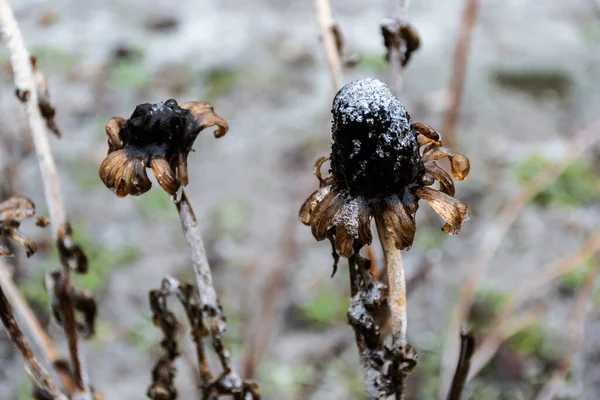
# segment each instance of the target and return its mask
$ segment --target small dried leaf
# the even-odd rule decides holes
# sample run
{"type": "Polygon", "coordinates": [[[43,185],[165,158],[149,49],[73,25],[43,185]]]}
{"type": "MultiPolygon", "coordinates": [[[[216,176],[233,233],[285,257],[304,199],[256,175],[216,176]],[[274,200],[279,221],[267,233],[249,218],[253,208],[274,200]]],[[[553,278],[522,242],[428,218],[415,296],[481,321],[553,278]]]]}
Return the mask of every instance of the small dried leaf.
{"type": "Polygon", "coordinates": [[[73,241],[73,231],[69,222],[67,222],[59,228],[58,235],[57,245],[61,262],[65,267],[69,267],[78,273],[86,273],[88,270],[88,264],[87,257],[80,246],[73,241]]]}
{"type": "Polygon", "coordinates": [[[420,198],[424,200],[446,221],[446,225],[441,229],[445,232],[451,235],[455,235],[459,233],[463,224],[468,221],[470,217],[468,208],[466,204],[443,193],[434,189],[428,188],[417,188],[414,193],[420,198]]]}

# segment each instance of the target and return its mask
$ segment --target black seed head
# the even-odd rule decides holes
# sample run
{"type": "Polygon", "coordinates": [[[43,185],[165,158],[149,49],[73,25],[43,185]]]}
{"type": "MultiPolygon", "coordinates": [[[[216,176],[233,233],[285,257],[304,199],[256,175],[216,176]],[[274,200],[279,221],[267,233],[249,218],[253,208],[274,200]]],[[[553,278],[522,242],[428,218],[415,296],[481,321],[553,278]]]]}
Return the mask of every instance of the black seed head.
{"type": "Polygon", "coordinates": [[[411,129],[410,117],[403,106],[384,83],[376,79],[363,79],[348,84],[339,91],[334,99],[332,111],[333,115],[331,163],[331,172],[338,190],[347,192],[350,196],[362,196],[370,198],[395,194],[402,195],[407,187],[417,182],[424,169],[419,155],[417,139],[411,129]]]}
{"type": "Polygon", "coordinates": [[[126,144],[135,146],[166,145],[169,147],[179,147],[184,140],[187,126],[191,117],[188,111],[180,108],[175,100],[171,99],[163,103],[151,104],[147,103],[138,105],[124,127],[120,132],[121,140],[126,144]]]}

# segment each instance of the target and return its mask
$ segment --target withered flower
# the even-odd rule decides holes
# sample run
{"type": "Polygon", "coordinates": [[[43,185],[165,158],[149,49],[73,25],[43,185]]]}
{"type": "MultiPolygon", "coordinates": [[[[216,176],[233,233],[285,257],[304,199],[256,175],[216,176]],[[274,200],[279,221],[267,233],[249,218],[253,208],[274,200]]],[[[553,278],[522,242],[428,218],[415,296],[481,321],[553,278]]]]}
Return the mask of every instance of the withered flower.
{"type": "Polygon", "coordinates": [[[334,248],[334,256],[352,257],[362,247],[372,242],[371,218],[376,216],[382,219],[393,238],[397,249],[406,251],[412,244],[416,228],[414,219],[419,199],[425,200],[445,221],[444,232],[454,235],[460,231],[462,224],[469,219],[469,211],[464,203],[453,198],[455,191],[452,177],[435,162],[444,158],[449,158],[452,176],[460,180],[467,178],[470,166],[467,158],[442,146],[440,134],[425,124],[412,123],[409,115],[403,106],[384,83],[376,79],[364,79],[347,84],[336,95],[333,104],[332,144],[330,158],[330,176],[323,178],[320,171],[322,164],[328,159],[322,156],[315,164],[315,173],[321,185],[304,203],[299,214],[301,221],[311,227],[313,236],[318,240],[330,239],[334,248]],[[439,190],[429,187],[435,183],[439,182],[439,190]]]}
{"type": "Polygon", "coordinates": [[[106,133],[108,137],[108,154],[100,166],[99,174],[104,184],[120,197],[143,194],[149,190],[152,184],[147,175],[146,168],[151,168],[160,186],[169,194],[174,195],[181,185],[186,186],[188,182],[187,157],[199,132],[211,126],[217,126],[218,130],[214,133],[217,138],[225,135],[228,129],[226,121],[217,115],[210,104],[202,102],[186,102],[179,106],[175,100],[171,99],[163,103],[153,104],[146,103],[137,106],[129,119],[114,117],[106,123],[106,133]]]}
{"type": "Polygon", "coordinates": [[[386,48],[386,60],[390,63],[395,52],[395,54],[401,66],[405,67],[410,60],[412,55],[420,46],[420,38],[418,33],[410,24],[401,24],[398,19],[387,19],[381,26],[381,30],[384,41],[384,45],[386,48]]]}
{"type": "MultiPolygon", "coordinates": [[[[35,206],[33,202],[27,198],[14,196],[0,203],[0,235],[15,240],[25,247],[27,257],[29,257],[37,251],[37,247],[35,243],[20,233],[19,228],[22,221],[36,216],[37,221],[37,225],[43,227],[48,225],[49,221],[45,218],[36,214],[35,206]]],[[[0,256],[13,256],[12,252],[5,247],[0,246],[0,256]]]]}

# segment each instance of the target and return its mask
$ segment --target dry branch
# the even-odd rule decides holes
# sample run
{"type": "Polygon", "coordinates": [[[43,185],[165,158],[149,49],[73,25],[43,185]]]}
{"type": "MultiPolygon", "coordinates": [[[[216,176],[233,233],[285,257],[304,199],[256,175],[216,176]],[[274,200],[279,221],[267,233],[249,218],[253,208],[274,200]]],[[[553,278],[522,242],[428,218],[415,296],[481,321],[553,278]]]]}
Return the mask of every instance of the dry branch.
{"type": "Polygon", "coordinates": [[[451,387],[447,400],[461,400],[462,393],[469,373],[471,359],[475,349],[475,338],[471,332],[464,330],[460,334],[461,344],[460,354],[451,387]]]}
{"type": "Polygon", "coordinates": [[[468,313],[474,300],[479,283],[484,276],[487,268],[503,242],[504,238],[530,200],[561,176],[564,171],[586,151],[593,147],[600,139],[600,120],[596,120],[592,125],[573,136],[568,143],[563,157],[555,161],[539,172],[530,180],[520,185],[516,195],[505,204],[488,226],[481,234],[480,250],[474,256],[467,270],[466,278],[462,285],[461,292],[449,326],[444,352],[442,358],[442,377],[439,394],[440,398],[444,397],[450,383],[453,361],[458,355],[458,343],[455,332],[465,325],[468,313]]]}
{"type": "Polygon", "coordinates": [[[451,148],[457,146],[456,128],[459,117],[460,109],[464,92],[468,60],[471,48],[472,34],[477,18],[478,0],[465,0],[465,4],[462,17],[460,32],[456,45],[453,61],[451,80],[451,87],[448,96],[448,102],[444,118],[442,124],[442,132],[444,133],[446,142],[451,148]]]}
{"type": "Polygon", "coordinates": [[[12,308],[7,299],[1,285],[0,287],[0,317],[13,343],[21,353],[27,364],[29,370],[37,386],[53,398],[51,399],[62,400],[66,400],[66,397],[61,393],[45,370],[37,360],[30,347],[23,333],[19,327],[12,311],[12,308]]]}
{"type": "Polygon", "coordinates": [[[342,60],[337,44],[336,37],[336,24],[334,20],[329,0],[314,0],[315,9],[317,22],[319,26],[321,40],[323,44],[325,55],[326,57],[334,91],[339,90],[344,83],[342,60]]]}

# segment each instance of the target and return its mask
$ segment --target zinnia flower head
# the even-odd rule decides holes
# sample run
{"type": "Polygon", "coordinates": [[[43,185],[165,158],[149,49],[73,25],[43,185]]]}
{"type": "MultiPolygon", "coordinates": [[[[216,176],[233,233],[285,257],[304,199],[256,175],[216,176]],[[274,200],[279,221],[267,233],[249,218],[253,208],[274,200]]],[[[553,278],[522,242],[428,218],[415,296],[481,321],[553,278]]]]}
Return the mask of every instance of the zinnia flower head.
{"type": "Polygon", "coordinates": [[[330,176],[322,178],[320,168],[328,158],[321,157],[315,164],[315,171],[321,187],[307,199],[300,211],[300,218],[303,223],[310,226],[314,237],[318,240],[329,238],[333,245],[335,253],[345,257],[350,257],[372,241],[371,218],[380,218],[393,236],[398,249],[408,250],[412,244],[416,228],[414,217],[418,207],[418,199],[424,199],[447,222],[443,229],[448,234],[457,234],[469,217],[467,205],[454,198],[454,184],[449,174],[437,165],[436,161],[447,157],[450,161],[452,177],[461,180],[467,177],[470,166],[467,158],[442,146],[441,137],[435,130],[425,124],[413,123],[407,111],[384,83],[376,79],[363,79],[344,86],[336,95],[333,102],[332,144],[330,158],[330,176]],[[428,187],[439,182],[439,190],[428,187]]]}

